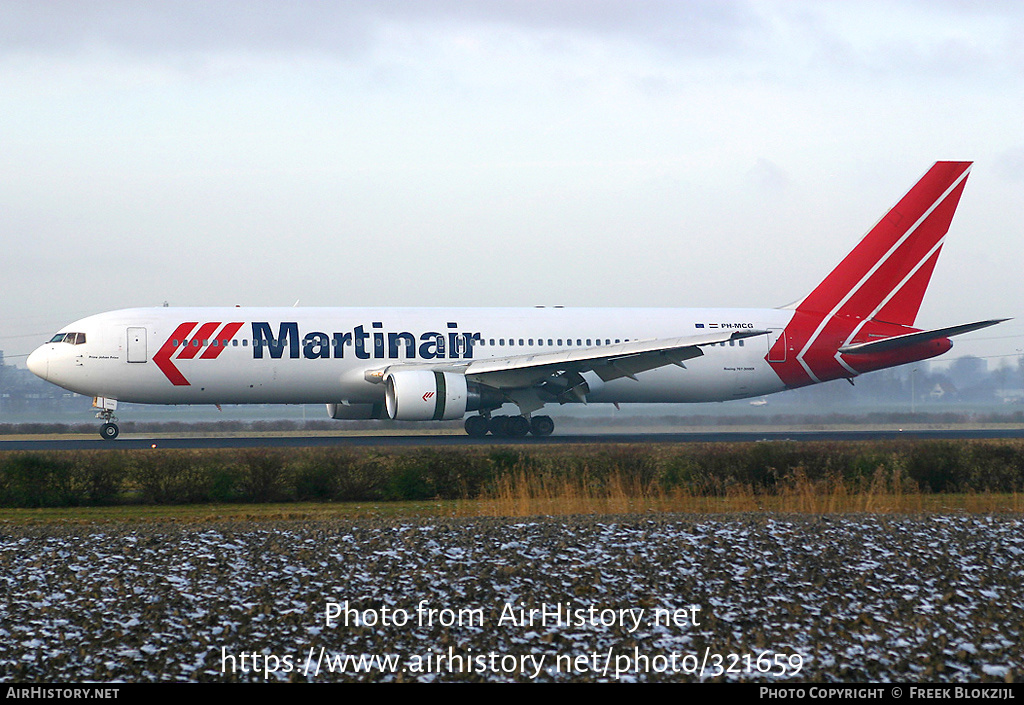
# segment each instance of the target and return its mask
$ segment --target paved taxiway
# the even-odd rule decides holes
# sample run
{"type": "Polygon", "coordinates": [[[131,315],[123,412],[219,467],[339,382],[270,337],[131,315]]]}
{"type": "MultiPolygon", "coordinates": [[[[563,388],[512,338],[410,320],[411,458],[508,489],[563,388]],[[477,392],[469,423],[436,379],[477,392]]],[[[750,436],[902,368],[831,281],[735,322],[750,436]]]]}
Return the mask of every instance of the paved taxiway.
{"type": "Polygon", "coordinates": [[[882,430],[752,431],[720,431],[673,433],[614,433],[554,435],[549,437],[501,438],[492,437],[474,438],[463,435],[368,435],[232,437],[168,437],[124,436],[111,442],[98,438],[0,440],[0,451],[89,450],[119,450],[149,448],[214,449],[267,447],[276,448],[338,446],[361,447],[450,447],[500,445],[639,444],[675,444],[699,442],[824,441],[946,440],[960,440],[1024,438],[1024,428],[1010,429],[882,430]]]}

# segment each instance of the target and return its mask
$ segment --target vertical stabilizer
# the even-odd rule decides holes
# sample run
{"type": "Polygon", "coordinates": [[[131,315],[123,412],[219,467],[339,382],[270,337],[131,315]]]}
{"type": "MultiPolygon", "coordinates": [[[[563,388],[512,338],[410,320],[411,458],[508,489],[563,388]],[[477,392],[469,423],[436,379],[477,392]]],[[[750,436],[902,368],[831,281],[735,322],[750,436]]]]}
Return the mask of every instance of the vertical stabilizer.
{"type": "Polygon", "coordinates": [[[932,271],[965,185],[972,162],[937,162],[899,202],[878,222],[846,257],[799,305],[797,309],[834,316],[868,317],[900,325],[913,326],[932,271]]]}
{"type": "Polygon", "coordinates": [[[840,347],[859,342],[859,335],[887,336],[912,331],[926,289],[970,170],[971,162],[947,162],[935,163],[914,186],[864,237],[831,273],[806,297],[795,306],[796,314],[776,345],[788,345],[789,356],[774,348],[768,359],[787,360],[771,364],[789,387],[859,374],[836,353],[840,347]]]}

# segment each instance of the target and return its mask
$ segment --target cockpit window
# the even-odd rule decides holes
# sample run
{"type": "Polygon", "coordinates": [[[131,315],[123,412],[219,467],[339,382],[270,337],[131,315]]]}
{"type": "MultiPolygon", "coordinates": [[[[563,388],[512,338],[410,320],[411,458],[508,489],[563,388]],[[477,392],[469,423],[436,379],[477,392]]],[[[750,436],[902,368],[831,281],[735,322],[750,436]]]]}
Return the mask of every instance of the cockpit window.
{"type": "Polygon", "coordinates": [[[58,343],[62,342],[74,345],[80,345],[86,343],[86,334],[79,332],[70,332],[68,333],[58,333],[48,342],[53,343],[58,343]]]}

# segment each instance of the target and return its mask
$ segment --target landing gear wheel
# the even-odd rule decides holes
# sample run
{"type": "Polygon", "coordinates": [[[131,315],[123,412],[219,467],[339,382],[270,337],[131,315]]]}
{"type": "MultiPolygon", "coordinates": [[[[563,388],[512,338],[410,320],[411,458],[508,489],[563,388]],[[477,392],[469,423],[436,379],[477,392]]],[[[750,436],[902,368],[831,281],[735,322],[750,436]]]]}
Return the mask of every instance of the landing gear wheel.
{"type": "Polygon", "coordinates": [[[542,437],[552,435],[554,428],[554,423],[550,416],[533,416],[530,421],[530,432],[535,436],[542,437]]]}
{"type": "Polygon", "coordinates": [[[468,435],[472,437],[484,437],[488,433],[490,426],[489,420],[482,416],[477,415],[468,417],[465,422],[465,430],[468,435]]]}
{"type": "Polygon", "coordinates": [[[114,423],[108,422],[101,425],[100,434],[104,440],[112,440],[118,437],[119,433],[119,427],[114,423]]]}
{"type": "Polygon", "coordinates": [[[489,427],[492,435],[499,437],[504,437],[509,435],[510,421],[510,417],[506,416],[491,416],[489,427]]]}
{"type": "Polygon", "coordinates": [[[530,421],[523,416],[513,416],[509,418],[507,429],[507,435],[511,437],[524,437],[530,432],[530,421]]]}

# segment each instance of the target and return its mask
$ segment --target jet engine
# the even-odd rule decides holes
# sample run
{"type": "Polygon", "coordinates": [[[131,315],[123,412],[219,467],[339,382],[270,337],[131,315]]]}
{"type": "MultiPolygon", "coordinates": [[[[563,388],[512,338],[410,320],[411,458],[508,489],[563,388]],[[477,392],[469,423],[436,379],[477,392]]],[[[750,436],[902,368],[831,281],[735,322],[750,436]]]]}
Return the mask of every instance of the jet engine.
{"type": "Polygon", "coordinates": [[[467,411],[496,408],[504,402],[503,395],[497,390],[468,380],[462,373],[425,370],[401,370],[387,373],[384,379],[385,389],[385,405],[388,417],[397,420],[449,420],[462,418],[467,411]]]}

